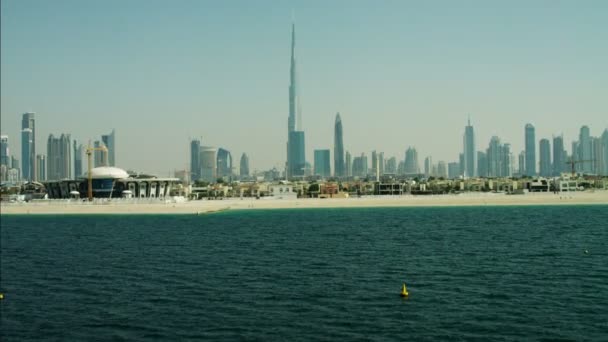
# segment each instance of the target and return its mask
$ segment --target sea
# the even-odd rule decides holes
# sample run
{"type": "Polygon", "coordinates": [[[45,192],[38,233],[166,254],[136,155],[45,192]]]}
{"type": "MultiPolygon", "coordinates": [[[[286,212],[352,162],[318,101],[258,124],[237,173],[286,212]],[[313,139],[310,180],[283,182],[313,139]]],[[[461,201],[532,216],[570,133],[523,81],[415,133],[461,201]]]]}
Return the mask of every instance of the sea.
{"type": "Polygon", "coordinates": [[[0,341],[251,341],[436,341],[608,341],[608,205],[586,206],[306,209],[231,211],[202,215],[1,215],[0,291],[5,296],[0,302],[0,341]],[[405,282],[410,296],[403,298],[399,294],[405,282]]]}

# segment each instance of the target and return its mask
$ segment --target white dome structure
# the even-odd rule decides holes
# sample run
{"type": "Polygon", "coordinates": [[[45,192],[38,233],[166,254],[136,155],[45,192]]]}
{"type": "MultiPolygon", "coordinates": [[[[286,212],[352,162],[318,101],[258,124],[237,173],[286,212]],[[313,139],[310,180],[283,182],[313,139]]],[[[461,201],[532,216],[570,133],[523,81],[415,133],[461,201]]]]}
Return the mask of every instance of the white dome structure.
{"type": "MultiPolygon", "coordinates": [[[[105,166],[101,167],[96,167],[91,170],[92,179],[122,179],[129,178],[128,174],[125,170],[115,167],[110,167],[105,166]]],[[[85,172],[84,178],[88,178],[88,172],[85,172]]]]}

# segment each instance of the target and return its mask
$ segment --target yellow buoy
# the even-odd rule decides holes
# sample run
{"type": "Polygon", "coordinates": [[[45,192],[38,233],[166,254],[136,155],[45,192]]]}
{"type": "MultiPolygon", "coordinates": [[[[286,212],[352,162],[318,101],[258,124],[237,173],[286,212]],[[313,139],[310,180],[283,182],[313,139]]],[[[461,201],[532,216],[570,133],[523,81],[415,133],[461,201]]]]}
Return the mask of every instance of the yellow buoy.
{"type": "Polygon", "coordinates": [[[0,299],[1,301],[4,297],[3,293],[0,293],[0,299]]]}
{"type": "Polygon", "coordinates": [[[408,297],[409,294],[406,288],[406,284],[404,282],[403,285],[400,295],[402,297],[408,297]]]}

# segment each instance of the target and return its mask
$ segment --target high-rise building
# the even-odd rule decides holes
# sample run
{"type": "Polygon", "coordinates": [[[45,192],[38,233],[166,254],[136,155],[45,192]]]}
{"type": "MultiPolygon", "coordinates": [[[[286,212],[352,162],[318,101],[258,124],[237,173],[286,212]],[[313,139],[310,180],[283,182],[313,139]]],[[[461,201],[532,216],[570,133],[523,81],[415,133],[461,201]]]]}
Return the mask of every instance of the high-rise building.
{"type": "Polygon", "coordinates": [[[512,157],[510,149],[510,144],[502,144],[500,140],[497,136],[492,136],[489,146],[486,152],[488,169],[487,173],[489,177],[495,178],[496,177],[512,177],[512,170],[511,161],[512,157]]]}
{"type": "Polygon", "coordinates": [[[374,150],[373,152],[372,150],[372,159],[371,172],[374,177],[379,177],[383,175],[384,173],[384,153],[382,152],[378,152],[374,150]]]}
{"type": "Polygon", "coordinates": [[[231,153],[227,150],[223,148],[219,148],[217,152],[217,178],[227,178],[229,181],[231,178],[233,173],[232,170],[233,166],[231,153]]]}
{"type": "Polygon", "coordinates": [[[292,23],[292,36],[291,53],[290,74],[289,97],[288,137],[287,148],[287,179],[304,177],[306,168],[305,147],[305,138],[301,122],[301,113],[297,85],[296,61],[295,54],[295,25],[292,23]]]}
{"type": "Polygon", "coordinates": [[[464,153],[460,153],[459,156],[459,173],[462,177],[464,175],[465,169],[465,160],[464,153]]]}
{"type": "Polygon", "coordinates": [[[113,129],[109,134],[101,136],[103,144],[105,145],[108,151],[107,152],[107,165],[110,166],[116,166],[115,155],[115,130],[113,129]]]}
{"type": "Polygon", "coordinates": [[[69,134],[61,134],[61,136],[57,138],[50,134],[47,143],[47,166],[46,171],[48,180],[55,180],[68,179],[72,178],[72,156],[71,158],[72,148],[71,139],[69,134]]]}
{"type": "Polygon", "coordinates": [[[37,180],[40,181],[45,181],[46,179],[46,159],[45,155],[42,155],[38,154],[36,158],[37,162],[36,161],[37,170],[36,174],[37,176],[37,180]]]}
{"type": "Polygon", "coordinates": [[[209,147],[201,146],[200,149],[200,175],[199,180],[202,180],[206,182],[212,183],[217,181],[217,149],[213,147],[209,147]]]}
{"type": "Polygon", "coordinates": [[[427,156],[425,159],[424,164],[424,173],[427,178],[431,176],[433,163],[432,162],[432,158],[431,156],[427,156]]]}
{"type": "Polygon", "coordinates": [[[106,147],[107,150],[107,147],[102,141],[97,140],[95,141],[94,142],[94,147],[95,149],[93,153],[95,167],[109,166],[108,165],[109,151],[105,150],[106,151],[99,149],[104,146],[106,147]]]}
{"type": "Polygon", "coordinates": [[[448,178],[448,170],[445,161],[439,161],[437,165],[437,177],[442,178],[448,178]]]}
{"type": "Polygon", "coordinates": [[[452,162],[448,163],[448,178],[453,179],[458,178],[460,175],[460,163],[458,162],[452,162]]]}
{"type": "Polygon", "coordinates": [[[536,149],[535,136],[535,129],[532,124],[528,123],[525,127],[525,170],[524,175],[527,176],[532,177],[536,175],[536,149]]]}
{"type": "Polygon", "coordinates": [[[506,143],[502,145],[501,155],[502,159],[501,170],[501,177],[511,177],[512,175],[512,163],[511,165],[512,158],[511,149],[511,145],[507,143],[506,143]]]}
{"type": "Polygon", "coordinates": [[[201,146],[201,141],[198,139],[192,139],[190,145],[190,178],[193,182],[198,180],[201,176],[200,150],[201,146]]]}
{"type": "Polygon", "coordinates": [[[463,141],[464,168],[464,177],[467,178],[475,177],[477,170],[477,161],[476,159],[477,155],[475,143],[474,131],[473,127],[470,123],[470,118],[466,127],[465,125],[465,131],[463,141]]]}
{"type": "Polygon", "coordinates": [[[567,164],[568,169],[567,172],[572,172],[572,165],[574,165],[574,171],[578,172],[582,172],[582,164],[580,163],[576,163],[576,161],[578,161],[582,160],[580,157],[580,146],[579,141],[572,141],[572,151],[571,158],[566,161],[570,162],[574,161],[575,163],[574,164],[568,163],[567,164]]]}
{"type": "Polygon", "coordinates": [[[10,160],[9,139],[7,135],[1,135],[0,138],[0,165],[4,165],[8,169],[10,162],[10,160]]]}
{"type": "Polygon", "coordinates": [[[22,178],[25,180],[36,180],[35,176],[36,166],[36,142],[35,117],[35,113],[28,112],[23,114],[22,119],[22,147],[21,159],[22,165],[22,178]]]}
{"type": "Polygon", "coordinates": [[[602,141],[602,137],[591,137],[592,143],[592,148],[593,156],[592,154],[593,166],[593,174],[598,175],[603,175],[604,158],[604,154],[602,141]]]}
{"type": "Polygon", "coordinates": [[[580,128],[579,137],[578,152],[580,171],[584,173],[593,173],[593,145],[590,133],[589,127],[585,125],[580,128]]]}
{"type": "Polygon", "coordinates": [[[518,172],[520,177],[524,175],[525,173],[525,151],[521,151],[518,156],[518,172]]]}
{"type": "Polygon", "coordinates": [[[558,176],[566,170],[566,153],[564,149],[563,135],[559,135],[557,136],[553,136],[553,159],[552,176],[558,176]]]}
{"type": "Polygon", "coordinates": [[[346,177],[352,177],[352,158],[351,154],[347,151],[345,153],[345,173],[346,177]]]}
{"type": "Polygon", "coordinates": [[[330,149],[324,149],[320,150],[314,150],[314,175],[322,177],[327,178],[331,176],[330,160],[330,149]]]}
{"type": "Polygon", "coordinates": [[[550,177],[552,173],[551,162],[551,154],[550,143],[548,139],[541,139],[539,142],[539,154],[540,158],[539,171],[539,175],[542,177],[550,177]]]}
{"type": "Polygon", "coordinates": [[[487,158],[486,153],[482,152],[483,151],[478,151],[477,154],[477,175],[480,177],[488,177],[488,171],[487,158]]]}
{"type": "Polygon", "coordinates": [[[305,137],[303,131],[293,131],[289,133],[289,151],[290,161],[288,165],[288,179],[302,177],[305,175],[306,164],[305,151],[305,137]]]}
{"type": "Polygon", "coordinates": [[[335,119],[334,134],[334,175],[339,178],[345,176],[345,162],[344,157],[343,134],[343,127],[340,115],[338,112],[335,119]]]}
{"type": "Polygon", "coordinates": [[[74,140],[73,142],[73,146],[74,168],[74,177],[76,178],[80,177],[84,175],[83,170],[83,158],[85,150],[83,145],[82,144],[78,144],[76,140],[74,140]]]}
{"type": "Polygon", "coordinates": [[[353,160],[352,172],[353,176],[358,177],[367,177],[369,168],[368,167],[368,161],[367,157],[363,152],[360,157],[355,157],[353,160]]]}
{"type": "Polygon", "coordinates": [[[404,166],[405,170],[404,171],[406,175],[416,175],[420,174],[420,170],[417,156],[418,157],[416,149],[413,147],[408,147],[405,154],[405,162],[404,166]]]}
{"type": "Polygon", "coordinates": [[[397,164],[396,157],[390,157],[386,162],[385,169],[385,173],[395,175],[397,172],[397,164]]]}
{"type": "Polygon", "coordinates": [[[608,128],[606,129],[605,129],[601,137],[602,145],[602,155],[603,165],[601,174],[607,176],[608,176],[608,128]]]}
{"type": "Polygon", "coordinates": [[[250,172],[249,165],[249,158],[247,154],[245,153],[243,153],[240,160],[240,174],[241,178],[246,177],[248,177],[250,172]]]}

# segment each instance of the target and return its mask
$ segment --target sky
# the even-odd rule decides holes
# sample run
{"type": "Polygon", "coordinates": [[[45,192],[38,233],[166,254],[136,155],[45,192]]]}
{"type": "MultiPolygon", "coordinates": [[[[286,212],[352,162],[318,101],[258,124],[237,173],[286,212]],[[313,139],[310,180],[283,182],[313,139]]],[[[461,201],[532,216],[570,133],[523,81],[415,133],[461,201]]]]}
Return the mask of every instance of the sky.
{"type": "Polygon", "coordinates": [[[425,156],[432,156],[434,161],[457,161],[462,150],[464,127],[469,116],[475,129],[477,150],[485,150],[493,134],[510,143],[515,154],[523,149],[525,123],[535,124],[537,140],[563,133],[568,151],[582,124],[590,127],[592,136],[599,136],[608,124],[608,1],[404,1],[289,1],[119,0],[87,1],[3,0],[1,4],[0,57],[1,133],[9,135],[10,152],[20,158],[20,131],[21,113],[36,111],[37,153],[45,154],[48,134],[69,133],[80,142],[94,141],[116,128],[116,160],[119,167],[166,176],[189,166],[189,139],[201,137],[203,145],[230,149],[236,166],[243,151],[249,155],[252,171],[284,167],[286,154],[291,23],[295,21],[297,70],[307,159],[312,162],[314,149],[333,148],[333,133],[336,111],[343,120],[345,149],[356,155],[378,150],[402,160],[407,146],[417,147],[421,168],[425,156]]]}

